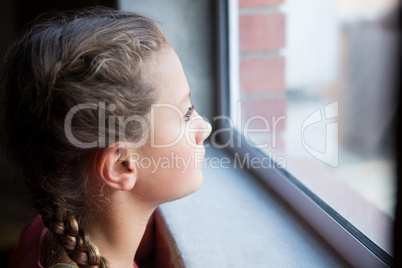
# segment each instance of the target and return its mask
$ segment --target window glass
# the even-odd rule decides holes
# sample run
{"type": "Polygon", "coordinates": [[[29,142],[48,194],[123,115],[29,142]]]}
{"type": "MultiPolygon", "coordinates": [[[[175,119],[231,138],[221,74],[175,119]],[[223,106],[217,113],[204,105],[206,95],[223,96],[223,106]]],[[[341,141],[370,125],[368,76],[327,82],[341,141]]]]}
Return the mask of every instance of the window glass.
{"type": "Polygon", "coordinates": [[[229,30],[230,62],[230,113],[236,128],[243,134],[247,144],[260,150],[295,177],[384,250],[391,254],[390,234],[393,222],[396,191],[392,137],[393,126],[392,122],[396,109],[394,90],[398,32],[396,28],[397,0],[350,1],[346,0],[269,0],[239,0],[230,2],[229,30]]]}

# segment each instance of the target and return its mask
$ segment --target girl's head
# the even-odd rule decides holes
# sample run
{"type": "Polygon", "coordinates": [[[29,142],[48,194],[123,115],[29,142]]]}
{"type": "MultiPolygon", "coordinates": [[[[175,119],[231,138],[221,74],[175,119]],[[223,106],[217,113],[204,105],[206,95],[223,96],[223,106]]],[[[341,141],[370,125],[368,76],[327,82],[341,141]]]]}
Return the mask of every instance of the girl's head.
{"type": "Polygon", "coordinates": [[[80,265],[105,263],[80,227],[83,222],[89,221],[90,210],[102,209],[99,204],[107,204],[108,191],[120,190],[132,192],[133,200],[155,205],[190,193],[198,188],[202,178],[196,162],[202,160],[204,153],[202,143],[210,131],[210,126],[201,120],[195,120],[190,117],[201,119],[190,107],[188,86],[180,62],[161,31],[151,20],[131,13],[99,9],[66,15],[61,15],[35,25],[11,47],[7,56],[2,88],[3,112],[2,128],[6,135],[5,147],[26,178],[27,186],[33,197],[35,208],[41,214],[45,224],[52,232],[71,258],[80,265]],[[183,178],[185,174],[196,178],[190,183],[183,178]],[[165,179],[171,176],[177,181],[173,183],[165,179]]]}

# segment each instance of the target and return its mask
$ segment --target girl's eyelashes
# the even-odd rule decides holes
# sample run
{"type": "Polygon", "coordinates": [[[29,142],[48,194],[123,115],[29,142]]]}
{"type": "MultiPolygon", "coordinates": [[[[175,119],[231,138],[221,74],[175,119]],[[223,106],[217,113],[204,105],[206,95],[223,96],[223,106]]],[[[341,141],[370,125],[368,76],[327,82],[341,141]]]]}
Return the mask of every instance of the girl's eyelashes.
{"type": "Polygon", "coordinates": [[[185,120],[183,121],[189,121],[191,117],[192,113],[193,115],[194,109],[194,105],[192,105],[192,106],[188,108],[188,110],[185,115],[183,119],[185,120]]]}

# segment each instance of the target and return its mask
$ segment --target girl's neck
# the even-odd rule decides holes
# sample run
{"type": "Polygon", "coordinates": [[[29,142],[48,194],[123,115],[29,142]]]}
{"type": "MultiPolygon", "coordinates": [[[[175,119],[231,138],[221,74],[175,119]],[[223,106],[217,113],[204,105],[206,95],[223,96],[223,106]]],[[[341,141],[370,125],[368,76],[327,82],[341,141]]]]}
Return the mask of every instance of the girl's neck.
{"type": "Polygon", "coordinates": [[[99,211],[90,215],[90,219],[87,224],[82,227],[89,236],[90,241],[99,248],[100,253],[109,263],[111,267],[123,267],[132,268],[135,255],[145,231],[149,220],[157,206],[144,205],[141,201],[133,200],[132,196],[127,192],[123,191],[117,191],[108,197],[110,202],[99,211]]]}
{"type": "Polygon", "coordinates": [[[111,267],[133,267],[134,258],[147,226],[149,220],[157,206],[145,206],[139,203],[135,206],[133,206],[132,200],[125,200],[124,193],[111,198],[117,202],[112,202],[100,212],[93,216],[87,226],[82,226],[89,236],[91,242],[95,244],[99,249],[102,256],[107,259],[111,267]],[[115,206],[112,204],[119,204],[115,206]]]}

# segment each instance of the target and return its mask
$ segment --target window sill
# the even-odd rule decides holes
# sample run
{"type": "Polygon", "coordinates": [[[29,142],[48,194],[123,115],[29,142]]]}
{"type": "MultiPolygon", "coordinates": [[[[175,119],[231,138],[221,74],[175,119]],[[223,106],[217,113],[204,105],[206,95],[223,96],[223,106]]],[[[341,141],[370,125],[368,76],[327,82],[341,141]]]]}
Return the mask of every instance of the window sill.
{"type": "MultiPolygon", "coordinates": [[[[250,174],[240,169],[215,169],[210,167],[203,169],[204,179],[204,185],[198,192],[184,199],[162,205],[159,209],[157,217],[157,237],[164,239],[164,259],[169,258],[170,267],[264,267],[268,266],[273,267],[350,267],[346,262],[275,194],[251,178],[250,174]]],[[[214,157],[233,159],[223,151],[213,148],[208,148],[206,157],[210,159],[214,157]]]]}

